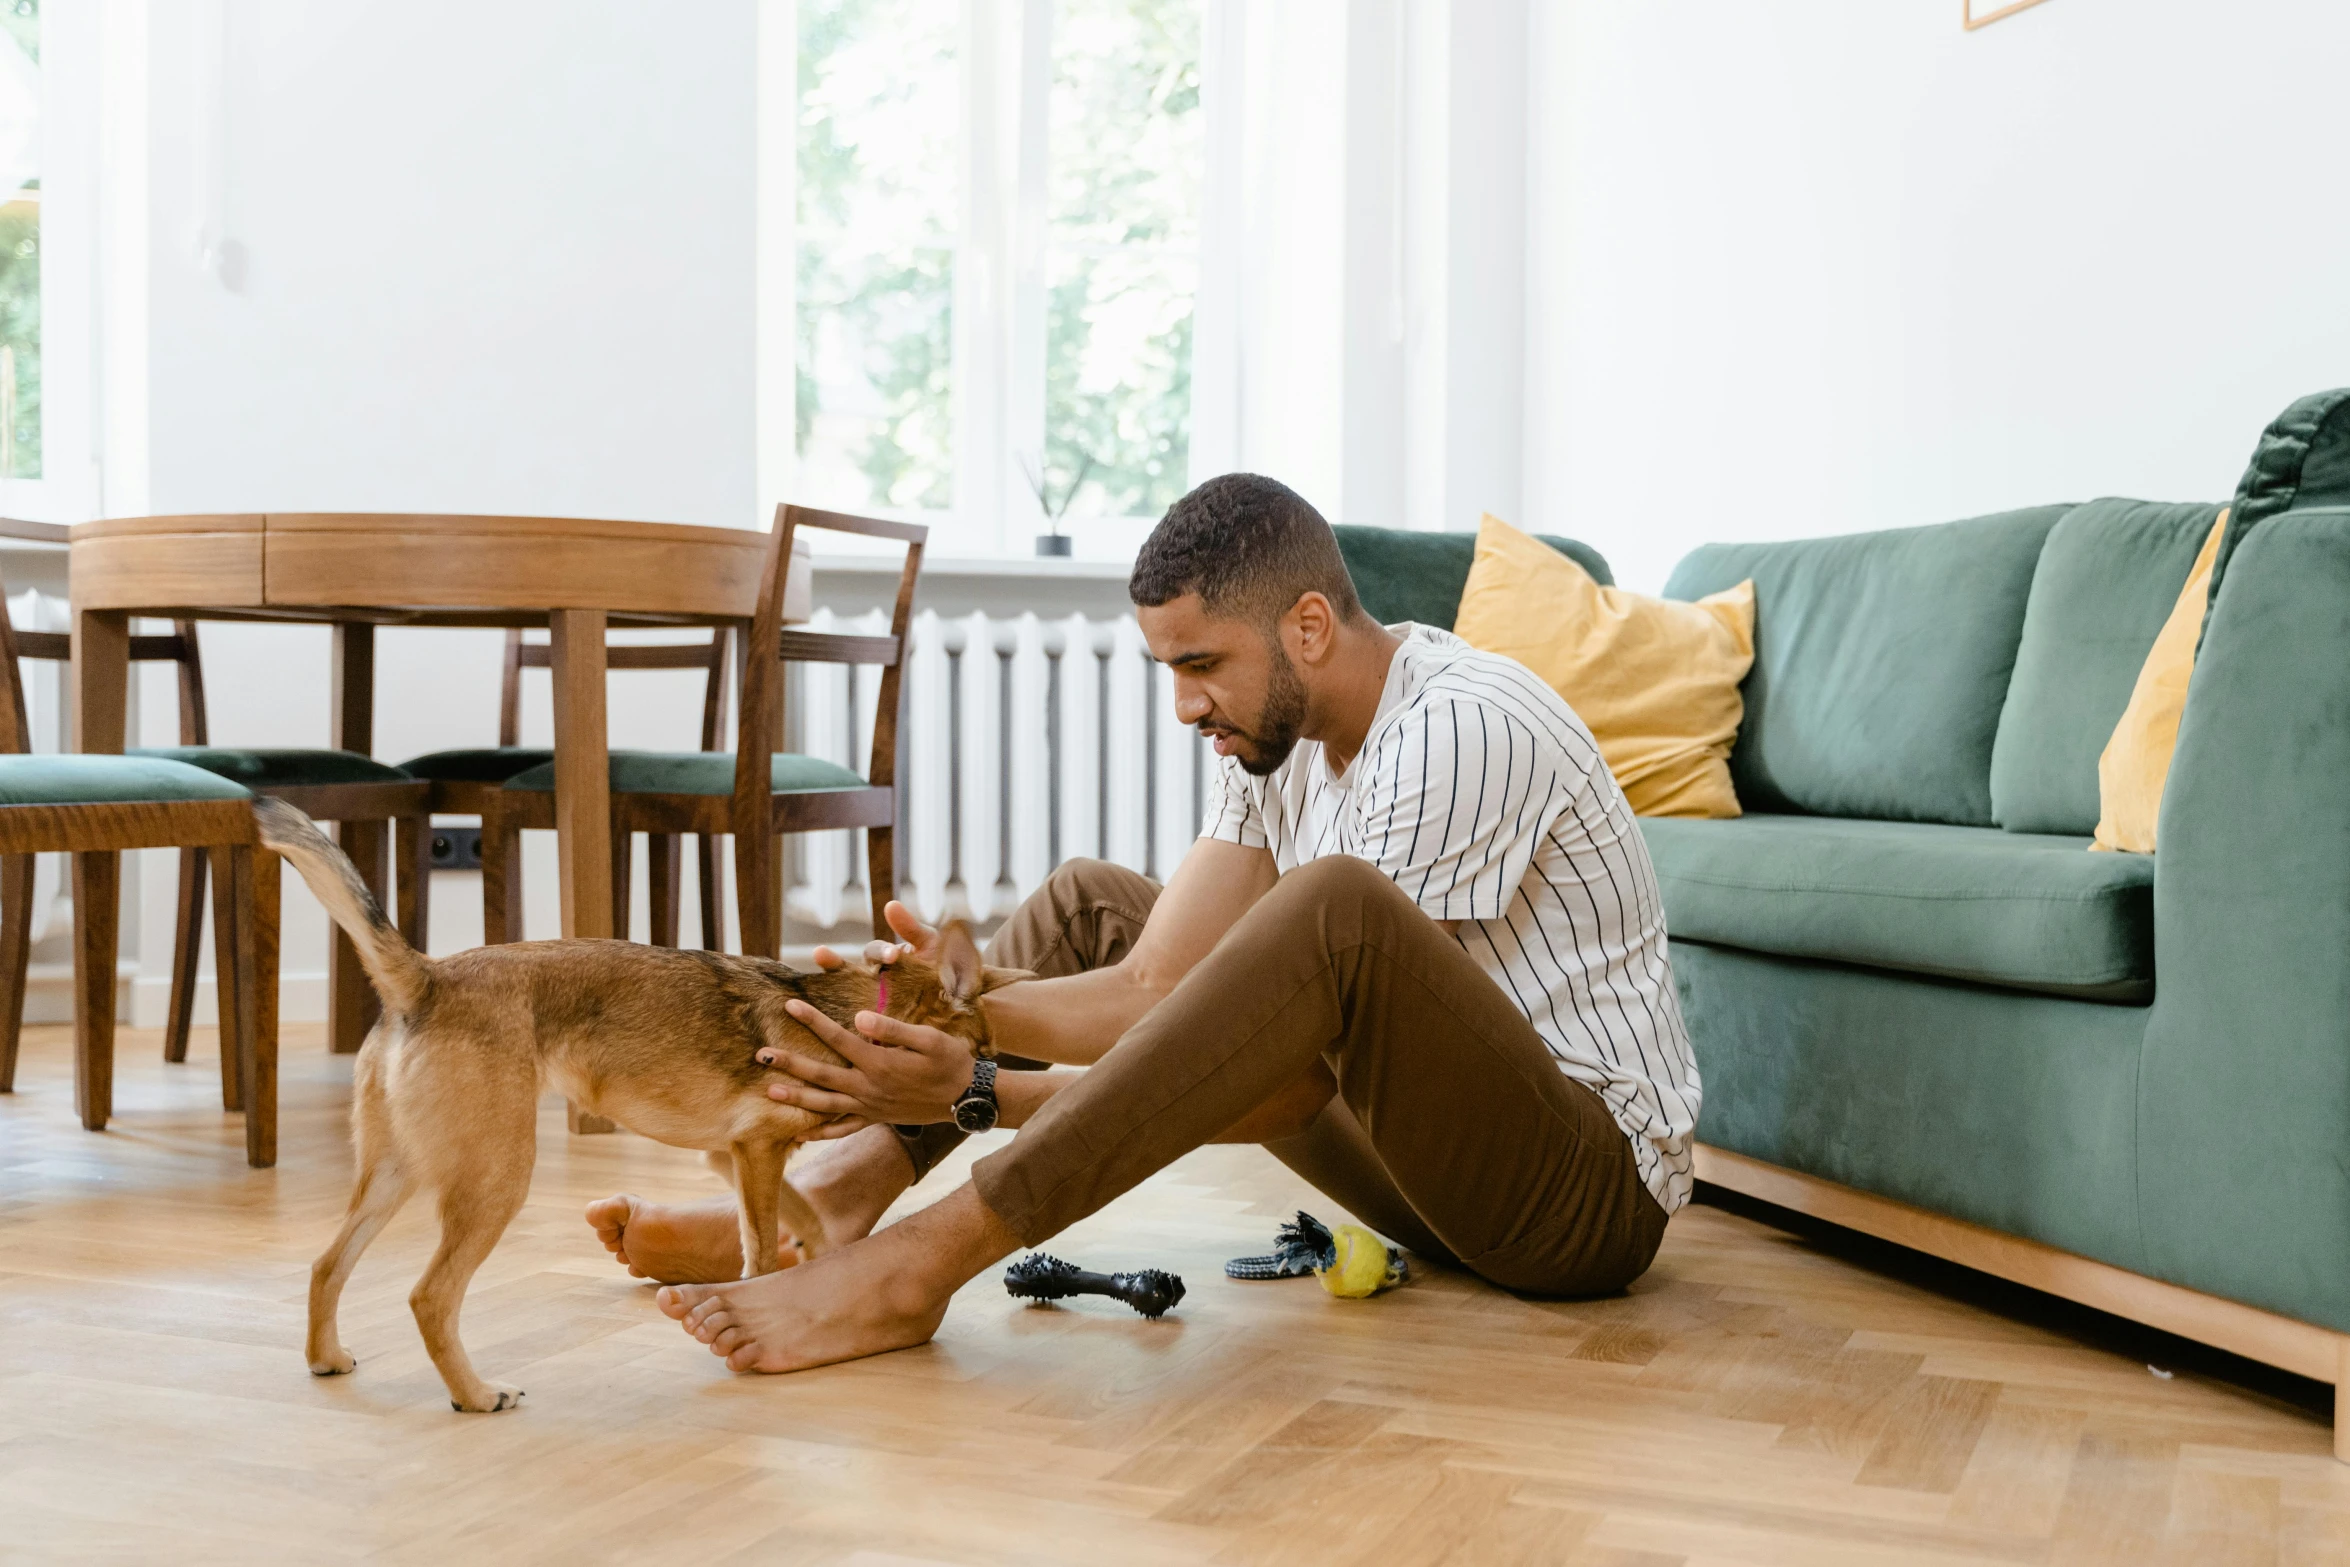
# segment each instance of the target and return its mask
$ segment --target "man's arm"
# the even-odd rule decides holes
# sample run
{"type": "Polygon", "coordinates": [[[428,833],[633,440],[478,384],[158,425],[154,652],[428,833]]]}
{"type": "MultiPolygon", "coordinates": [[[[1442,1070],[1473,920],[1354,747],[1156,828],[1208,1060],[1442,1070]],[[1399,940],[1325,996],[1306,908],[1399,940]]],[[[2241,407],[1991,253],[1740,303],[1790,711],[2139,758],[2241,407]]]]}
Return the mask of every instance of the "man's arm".
{"type": "Polygon", "coordinates": [[[1119,965],[1087,973],[1009,986],[989,993],[980,1003],[996,1046],[1005,1053],[1069,1065],[1090,1065],[1182,979],[1277,881],[1277,869],[1269,851],[1202,837],[1192,845],[1152,909],[1135,947],[1119,965]]]}
{"type": "MultiPolygon", "coordinates": [[[[998,1049],[1012,1054],[1077,1066],[1095,1062],[1184,976],[1277,880],[1278,872],[1267,850],[1203,838],[1194,843],[1155,905],[1133,950],[1114,968],[1008,986],[985,995],[980,1003],[998,1049]]],[[[816,1133],[819,1138],[844,1135],[871,1121],[914,1123],[941,1121],[972,1079],[972,1054],[966,1042],[937,1030],[869,1012],[857,1015],[857,1033],[841,1027],[804,1002],[792,1001],[786,1010],[845,1058],[845,1068],[800,1059],[789,1066],[799,1080],[771,1085],[770,1097],[825,1115],[847,1117],[816,1133]]],[[[1002,1125],[1018,1126],[1068,1080],[1059,1074],[1000,1075],[997,1085],[1002,1125]]]]}

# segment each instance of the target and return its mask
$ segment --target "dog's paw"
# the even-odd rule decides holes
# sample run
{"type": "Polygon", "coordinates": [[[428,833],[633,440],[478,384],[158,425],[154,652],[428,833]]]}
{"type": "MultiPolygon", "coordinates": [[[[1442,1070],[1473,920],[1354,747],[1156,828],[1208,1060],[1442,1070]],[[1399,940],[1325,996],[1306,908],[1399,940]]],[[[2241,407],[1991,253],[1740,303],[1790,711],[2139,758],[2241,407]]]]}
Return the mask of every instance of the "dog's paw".
{"type": "Polygon", "coordinates": [[[452,1409],[458,1412],[490,1413],[501,1412],[519,1407],[525,1390],[501,1384],[485,1384],[480,1394],[469,1400],[452,1399],[452,1409]]]}
{"type": "Polygon", "coordinates": [[[318,1377],[327,1377],[347,1374],[355,1369],[356,1361],[348,1352],[338,1348],[333,1354],[310,1360],[308,1364],[311,1374],[318,1377]]]}

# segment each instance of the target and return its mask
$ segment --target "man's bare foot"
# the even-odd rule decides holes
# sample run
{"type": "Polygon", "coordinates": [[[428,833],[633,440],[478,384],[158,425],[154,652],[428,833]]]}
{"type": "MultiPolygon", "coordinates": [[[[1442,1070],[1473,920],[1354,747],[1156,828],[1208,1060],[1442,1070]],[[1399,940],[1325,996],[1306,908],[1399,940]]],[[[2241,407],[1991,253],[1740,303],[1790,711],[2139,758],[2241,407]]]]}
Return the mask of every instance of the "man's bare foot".
{"type": "MultiPolygon", "coordinates": [[[[635,1276],[673,1284],[720,1282],[739,1279],[742,1272],[739,1207],[733,1196],[692,1205],[657,1205],[632,1194],[619,1194],[587,1205],[586,1218],[608,1250],[635,1276]]],[[[895,1132],[886,1127],[875,1127],[857,1135],[820,1145],[792,1164],[789,1178],[825,1223],[827,1239],[835,1246],[863,1238],[912,1180],[912,1168],[895,1132]]],[[[787,1267],[801,1259],[787,1232],[781,1258],[787,1267]]]]}
{"type": "Polygon", "coordinates": [[[633,1276],[668,1283],[706,1283],[739,1278],[742,1272],[741,1235],[738,1202],[731,1196],[699,1204],[670,1206],[651,1203],[632,1194],[621,1194],[589,1204],[585,1216],[602,1242],[633,1276]]]}
{"type": "Polygon", "coordinates": [[[863,1240],[789,1271],[732,1283],[665,1287],[656,1296],[659,1307],[736,1371],[786,1372],[878,1354],[927,1342],[937,1330],[955,1289],[1018,1247],[1018,1239],[966,1185],[939,1203],[863,1240]]]}
{"type": "Polygon", "coordinates": [[[883,1214],[913,1183],[913,1168],[899,1136],[888,1126],[872,1126],[848,1137],[809,1146],[790,1164],[789,1179],[824,1222],[827,1240],[836,1247],[869,1235],[883,1214]]]}

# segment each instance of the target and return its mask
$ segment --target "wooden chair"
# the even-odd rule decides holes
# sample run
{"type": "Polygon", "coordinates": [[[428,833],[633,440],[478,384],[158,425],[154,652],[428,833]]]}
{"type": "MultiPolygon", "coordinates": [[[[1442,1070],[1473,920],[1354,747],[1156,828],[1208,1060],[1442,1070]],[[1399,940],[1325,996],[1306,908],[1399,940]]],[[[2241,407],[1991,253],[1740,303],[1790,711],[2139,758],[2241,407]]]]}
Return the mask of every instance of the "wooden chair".
{"type": "MultiPolygon", "coordinates": [[[[434,779],[433,811],[483,817],[485,942],[522,940],[523,906],[514,844],[506,854],[492,855],[490,843],[527,829],[555,829],[552,792],[506,803],[503,809],[491,800],[506,780],[537,768],[552,771],[553,751],[518,746],[522,670],[552,667],[549,644],[525,641],[518,629],[509,634],[502,691],[499,748],[434,753],[402,764],[409,772],[434,779]]],[[[605,651],[608,670],[699,669],[706,673],[701,732],[703,751],[716,753],[723,729],[729,661],[727,632],[720,628],[701,641],[675,644],[610,643],[605,651]]],[[[656,945],[680,945],[682,870],[679,834],[654,834],[649,843],[652,938],[656,945]]],[[[701,946],[711,951],[724,949],[723,880],[715,835],[702,835],[698,841],[701,946]]],[[[628,866],[618,864],[613,925],[624,936],[628,927],[628,866]]]]}
{"type": "MultiPolygon", "coordinates": [[[[195,622],[177,620],[170,635],[133,637],[130,659],[177,665],[180,745],[134,749],[126,754],[179,761],[230,780],[253,794],[287,801],[319,821],[339,824],[338,839],[378,899],[390,907],[384,824],[397,828],[397,920],[404,935],[422,947],[421,897],[429,865],[430,786],[398,768],[354,752],[327,748],[246,748],[213,746],[209,741],[202,666],[195,622]]],[[[207,851],[189,847],[182,850],[172,985],[163,1047],[167,1061],[185,1061],[201,945],[207,851]]],[[[331,935],[329,981],[333,1050],[346,1054],[358,1050],[380,1007],[346,937],[336,930],[331,935]]],[[[225,989],[234,984],[233,927],[225,904],[215,903],[216,979],[225,989]]],[[[238,1108],[236,1082],[224,1075],[224,1104],[238,1108]]]]}
{"type": "MultiPolygon", "coordinates": [[[[35,853],[62,852],[73,855],[76,1108],[86,1128],[102,1131],[111,1116],[121,850],[166,847],[226,854],[226,950],[237,973],[221,990],[223,1094],[245,1110],[248,1163],[258,1168],[275,1164],[279,862],[258,845],[249,791],[209,770],[158,756],[32,755],[19,657],[70,658],[70,639],[62,633],[17,633],[0,612],[0,1092],[11,1091],[21,1031],[29,960],[35,853]]],[[[46,537],[14,522],[0,529],[12,537],[46,537]]]]}
{"type": "MultiPolygon", "coordinates": [[[[894,840],[898,705],[908,627],[927,529],[917,525],[779,505],[745,649],[735,751],[679,752],[613,751],[610,761],[616,930],[625,932],[631,835],[732,834],[742,952],[775,957],[781,936],[780,835],[844,828],[866,828],[875,933],[888,934],[881,915],[896,886],[894,840]],[[795,535],[802,528],[903,541],[907,548],[889,636],[862,636],[807,632],[781,624],[795,535]],[[876,665],[883,668],[868,771],[863,775],[822,759],[777,751],[783,731],[781,666],[792,661],[876,665]]],[[[519,828],[554,825],[552,763],[514,776],[488,795],[483,839],[485,918],[492,932],[508,929],[504,898],[519,828]]],[[[656,893],[665,870],[655,860],[656,893]]]]}

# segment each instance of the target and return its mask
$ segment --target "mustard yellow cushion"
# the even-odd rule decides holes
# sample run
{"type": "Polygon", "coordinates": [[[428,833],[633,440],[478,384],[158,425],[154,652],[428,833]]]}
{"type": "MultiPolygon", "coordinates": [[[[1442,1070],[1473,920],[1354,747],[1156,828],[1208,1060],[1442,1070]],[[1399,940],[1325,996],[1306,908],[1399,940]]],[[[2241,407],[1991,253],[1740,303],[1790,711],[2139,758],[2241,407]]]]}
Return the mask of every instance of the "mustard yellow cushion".
{"type": "Polygon", "coordinates": [[[2099,759],[2100,817],[2091,847],[2096,850],[2154,853],[2157,821],[2201,630],[2215,558],[2230,517],[2223,510],[2203,544],[2178,599],[2143,664],[2125,711],[2099,759]]]}
{"type": "Polygon", "coordinates": [[[1486,515],[1453,629],[1473,646],[1517,658],[1557,690],[1590,727],[1611,770],[1639,816],[1734,817],[1741,815],[1727,763],[1744,710],[1739,687],[1753,660],[1754,591],[1751,580],[1691,603],[1654,598],[1598,584],[1582,567],[1525,533],[1486,515]]]}

